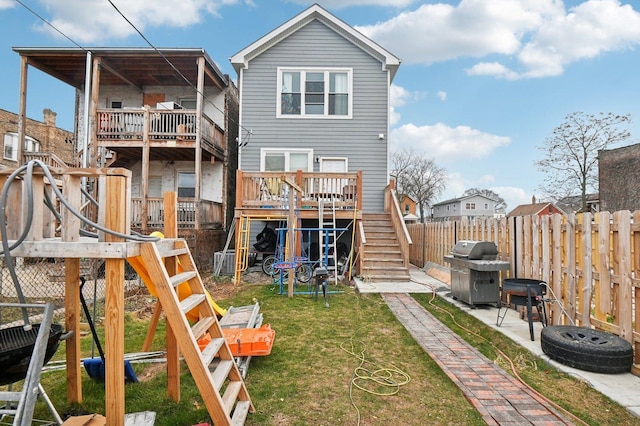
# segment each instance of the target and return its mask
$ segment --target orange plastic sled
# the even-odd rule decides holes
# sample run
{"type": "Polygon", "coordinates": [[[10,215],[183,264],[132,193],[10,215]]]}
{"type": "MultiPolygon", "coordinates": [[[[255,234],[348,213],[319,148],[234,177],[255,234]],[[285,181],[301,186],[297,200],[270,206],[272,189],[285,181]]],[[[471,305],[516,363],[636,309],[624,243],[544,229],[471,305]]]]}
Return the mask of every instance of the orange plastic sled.
{"type": "MultiPolygon", "coordinates": [[[[247,356],[265,356],[270,354],[275,337],[275,330],[272,330],[268,323],[259,328],[227,328],[222,330],[225,338],[234,356],[242,357],[247,356]]],[[[212,339],[208,334],[198,341],[199,346],[202,351],[212,339]]]]}

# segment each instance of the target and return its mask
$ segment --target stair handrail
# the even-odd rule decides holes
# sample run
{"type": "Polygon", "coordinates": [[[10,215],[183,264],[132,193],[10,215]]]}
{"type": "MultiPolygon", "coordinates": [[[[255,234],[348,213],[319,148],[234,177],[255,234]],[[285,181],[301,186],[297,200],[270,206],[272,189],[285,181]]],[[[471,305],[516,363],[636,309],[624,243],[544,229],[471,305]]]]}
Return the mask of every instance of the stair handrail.
{"type": "Polygon", "coordinates": [[[385,212],[390,213],[393,226],[396,233],[402,254],[403,262],[404,266],[408,268],[409,264],[410,246],[412,245],[412,241],[402,215],[396,192],[393,185],[388,185],[385,189],[385,212]]]}

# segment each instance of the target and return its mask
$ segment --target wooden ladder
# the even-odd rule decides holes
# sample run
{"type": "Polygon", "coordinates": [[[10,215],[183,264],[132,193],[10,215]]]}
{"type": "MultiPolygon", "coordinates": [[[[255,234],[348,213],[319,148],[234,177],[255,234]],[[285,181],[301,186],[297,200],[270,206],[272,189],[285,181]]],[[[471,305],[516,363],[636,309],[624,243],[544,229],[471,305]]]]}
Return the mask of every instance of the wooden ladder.
{"type": "Polygon", "coordinates": [[[167,322],[173,333],[179,349],[182,354],[207,408],[209,414],[215,425],[243,425],[249,412],[255,411],[242,377],[211,305],[208,300],[201,278],[195,266],[187,243],[182,239],[166,239],[159,242],[142,243],[140,251],[143,265],[156,288],[158,300],[165,312],[167,322]],[[180,301],[175,288],[187,282],[192,294],[180,301]],[[199,319],[195,324],[190,325],[185,314],[193,310],[197,310],[199,319]],[[207,334],[211,337],[211,341],[202,351],[197,341],[207,334]],[[218,358],[215,368],[211,363],[218,358]],[[168,271],[177,271],[172,276],[168,271]]]}

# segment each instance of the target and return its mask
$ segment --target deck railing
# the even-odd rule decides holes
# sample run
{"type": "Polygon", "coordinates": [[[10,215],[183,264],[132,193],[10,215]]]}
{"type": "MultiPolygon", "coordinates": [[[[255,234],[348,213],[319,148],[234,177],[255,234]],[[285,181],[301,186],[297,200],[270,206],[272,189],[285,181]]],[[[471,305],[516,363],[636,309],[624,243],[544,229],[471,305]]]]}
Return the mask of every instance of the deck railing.
{"type": "Polygon", "coordinates": [[[270,208],[287,209],[289,205],[289,194],[293,193],[288,183],[294,183],[302,192],[296,195],[296,207],[303,209],[317,209],[321,202],[328,202],[335,203],[336,209],[361,209],[362,172],[346,173],[304,172],[300,171],[287,173],[279,172],[248,172],[240,170],[237,172],[236,187],[237,208],[270,208]]]}
{"type": "Polygon", "coordinates": [[[198,130],[201,136],[201,144],[212,149],[215,145],[225,150],[226,144],[223,131],[208,115],[202,114],[199,129],[197,127],[196,110],[158,110],[146,107],[138,109],[98,109],[96,123],[96,134],[98,139],[111,141],[154,140],[195,141],[198,130]]]}
{"type": "MultiPolygon", "coordinates": [[[[196,225],[196,214],[198,214],[200,226],[204,228],[209,228],[223,225],[223,204],[205,200],[197,202],[193,199],[185,198],[178,198],[176,217],[178,228],[185,229],[194,229],[196,225]]],[[[138,227],[143,229],[160,230],[164,228],[164,207],[162,198],[146,198],[146,215],[143,209],[143,198],[132,198],[132,205],[131,214],[133,227],[138,227]]]]}

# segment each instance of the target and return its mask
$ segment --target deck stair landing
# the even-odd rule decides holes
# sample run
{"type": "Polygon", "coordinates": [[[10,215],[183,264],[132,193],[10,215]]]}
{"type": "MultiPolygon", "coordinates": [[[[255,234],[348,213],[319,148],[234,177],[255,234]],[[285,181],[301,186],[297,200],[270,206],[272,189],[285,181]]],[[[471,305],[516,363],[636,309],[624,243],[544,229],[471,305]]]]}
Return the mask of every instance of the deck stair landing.
{"type": "Polygon", "coordinates": [[[240,372],[212,307],[207,298],[200,275],[196,269],[186,241],[179,239],[174,239],[172,247],[162,243],[162,250],[153,242],[143,244],[141,248],[141,263],[137,268],[144,268],[156,288],[158,300],[165,312],[167,321],[175,336],[180,352],[183,356],[205,404],[209,414],[215,425],[243,425],[248,412],[253,412],[254,408],[240,372]],[[175,288],[184,283],[188,283],[192,294],[180,301],[175,288]],[[208,333],[211,338],[210,343],[201,351],[197,341],[208,333]],[[198,311],[198,321],[191,325],[187,319],[186,312],[198,311]],[[210,372],[209,368],[216,357],[217,366],[210,372]],[[171,274],[167,271],[175,271],[179,273],[171,274]]]}
{"type": "Polygon", "coordinates": [[[405,282],[410,280],[410,274],[408,268],[404,265],[403,258],[399,243],[392,222],[390,214],[384,213],[371,213],[367,214],[363,214],[362,222],[367,243],[363,245],[361,276],[365,281],[376,282],[405,282]]]}

